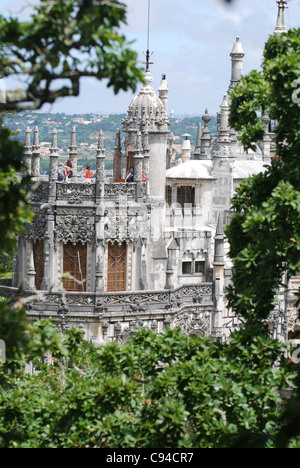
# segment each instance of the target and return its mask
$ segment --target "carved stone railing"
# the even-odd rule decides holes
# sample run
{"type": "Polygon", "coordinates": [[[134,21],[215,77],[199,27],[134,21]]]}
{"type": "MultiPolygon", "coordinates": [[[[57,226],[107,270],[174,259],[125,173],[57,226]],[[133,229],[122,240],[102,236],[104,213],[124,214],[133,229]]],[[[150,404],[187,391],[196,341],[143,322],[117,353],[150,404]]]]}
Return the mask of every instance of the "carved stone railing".
{"type": "Polygon", "coordinates": [[[136,183],[125,183],[119,182],[121,183],[105,183],[104,188],[104,197],[107,198],[114,198],[118,196],[127,196],[127,198],[135,198],[136,194],[136,183]]]}
{"type": "Polygon", "coordinates": [[[57,200],[66,200],[70,204],[80,204],[85,201],[93,201],[95,198],[95,183],[89,183],[91,184],[79,182],[74,183],[74,182],[70,183],[56,182],[56,196],[57,200]]]}
{"type": "MultiPolygon", "coordinates": [[[[212,283],[204,283],[200,285],[182,286],[173,290],[153,291],[140,291],[132,292],[95,294],[97,293],[43,292],[34,293],[30,291],[22,292],[14,288],[0,287],[0,295],[12,298],[25,297],[28,320],[35,320],[46,318],[51,318],[57,325],[58,330],[65,331],[75,325],[83,330],[88,322],[101,324],[105,343],[116,339],[122,343],[138,328],[149,327],[154,331],[158,331],[158,323],[161,327],[178,326],[187,333],[207,334],[216,336],[212,327],[214,307],[212,297],[212,283]]],[[[93,341],[94,337],[89,337],[93,341]]]]}
{"type": "Polygon", "coordinates": [[[108,315],[138,315],[144,313],[150,313],[160,311],[166,311],[183,307],[193,307],[196,305],[205,309],[210,309],[213,307],[212,294],[212,283],[202,283],[201,285],[181,286],[173,290],[151,291],[143,291],[112,293],[67,292],[25,291],[18,290],[18,289],[0,285],[0,295],[11,298],[26,297],[31,297],[30,305],[29,309],[39,311],[43,310],[47,313],[48,307],[50,316],[55,310],[57,311],[62,303],[66,304],[71,311],[78,312],[81,308],[83,316],[85,309],[90,311],[97,316],[108,315]]]}

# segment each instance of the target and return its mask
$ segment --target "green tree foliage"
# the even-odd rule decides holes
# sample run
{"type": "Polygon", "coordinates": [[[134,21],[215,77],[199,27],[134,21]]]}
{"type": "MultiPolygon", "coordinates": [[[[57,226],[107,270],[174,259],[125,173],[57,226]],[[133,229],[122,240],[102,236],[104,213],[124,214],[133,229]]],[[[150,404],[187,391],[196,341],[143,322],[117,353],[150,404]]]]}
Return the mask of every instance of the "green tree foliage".
{"type": "MultiPolygon", "coordinates": [[[[242,445],[241,436],[247,431],[247,441],[258,447],[268,442],[272,446],[272,437],[279,420],[278,404],[280,400],[279,389],[287,387],[292,376],[283,368],[273,366],[282,350],[282,345],[268,338],[258,328],[232,334],[230,342],[226,345],[214,342],[207,338],[185,335],[179,329],[167,330],[159,336],[147,329],[137,332],[127,344],[121,347],[114,343],[98,349],[83,341],[79,342],[78,332],[71,330],[53,350],[54,362],[50,365],[38,365],[39,373],[31,377],[23,378],[13,384],[6,381],[0,393],[0,447],[21,448],[134,448],[227,448],[235,444],[242,445]]],[[[43,323],[44,341],[31,336],[32,352],[41,348],[46,351],[45,344],[53,347],[53,331],[48,339],[49,326],[43,323]]]]}
{"type": "MultiPolygon", "coordinates": [[[[263,110],[276,122],[275,137],[277,157],[265,173],[252,177],[241,184],[233,201],[233,207],[236,213],[226,232],[230,242],[230,253],[234,263],[233,274],[233,284],[228,293],[229,303],[236,312],[250,321],[264,320],[274,306],[275,295],[282,282],[286,285],[290,277],[300,273],[300,102],[299,95],[300,73],[300,29],[288,31],[280,37],[272,36],[266,44],[261,72],[253,72],[241,80],[231,95],[232,101],[230,122],[240,133],[242,142],[246,148],[252,148],[253,142],[261,140],[264,134],[264,126],[257,112],[263,110]]],[[[299,447],[300,433],[300,381],[298,376],[297,396],[288,402],[281,426],[276,438],[275,447],[299,447]]]]}
{"type": "Polygon", "coordinates": [[[276,121],[275,137],[277,157],[265,172],[246,180],[239,187],[232,203],[236,215],[226,232],[230,243],[230,255],[234,262],[233,283],[228,295],[230,305],[239,314],[256,319],[265,319],[274,307],[274,298],[285,272],[288,280],[291,276],[300,273],[300,141],[300,105],[295,96],[295,84],[299,78],[300,70],[300,30],[292,30],[280,37],[271,36],[265,48],[261,72],[253,72],[241,79],[231,95],[232,102],[231,107],[230,122],[241,135],[241,140],[246,149],[252,148],[255,141],[261,140],[264,134],[264,125],[260,117],[259,111],[267,112],[272,120],[276,121]]]}
{"type": "Polygon", "coordinates": [[[23,161],[23,146],[17,142],[9,139],[10,133],[8,129],[1,127],[0,130],[0,222],[1,226],[0,235],[0,252],[11,253],[15,246],[16,235],[22,233],[25,223],[30,221],[32,216],[31,210],[29,206],[25,191],[29,179],[25,177],[21,181],[18,175],[22,169],[23,161]]]}
{"type": "Polygon", "coordinates": [[[66,96],[78,96],[80,88],[80,81],[82,77],[93,77],[107,80],[107,86],[112,87],[115,93],[121,90],[135,89],[137,81],[143,81],[143,70],[137,66],[137,53],[132,50],[124,35],[120,34],[119,30],[122,24],[126,22],[126,8],[125,4],[116,0],[108,2],[103,0],[41,0],[35,10],[30,22],[22,23],[17,18],[0,16],[0,74],[4,77],[19,75],[26,75],[26,87],[20,90],[8,91],[5,109],[28,108],[39,108],[45,103],[53,103],[56,99],[66,96]]]}

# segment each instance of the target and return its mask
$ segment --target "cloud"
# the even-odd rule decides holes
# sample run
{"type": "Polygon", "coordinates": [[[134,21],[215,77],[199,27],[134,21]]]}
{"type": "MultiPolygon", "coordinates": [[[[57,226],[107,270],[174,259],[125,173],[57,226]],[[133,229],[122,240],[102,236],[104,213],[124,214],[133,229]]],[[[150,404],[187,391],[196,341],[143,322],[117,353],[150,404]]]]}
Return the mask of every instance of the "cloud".
{"type": "MultiPolygon", "coordinates": [[[[277,15],[277,0],[233,0],[232,5],[228,5],[224,0],[151,0],[150,19],[150,49],[153,53],[151,70],[155,80],[153,87],[157,89],[163,72],[167,75],[169,90],[169,108],[180,114],[202,114],[206,106],[212,114],[217,112],[230,82],[231,67],[230,54],[236,36],[240,36],[245,52],[244,73],[260,67],[265,42],[274,31],[277,15]]],[[[122,92],[116,96],[106,87],[104,82],[99,83],[89,80],[83,80],[79,98],[67,98],[51,107],[53,111],[72,112],[126,112],[133,95],[122,92]]],[[[136,40],[132,47],[138,52],[140,61],[144,63],[147,44],[148,0],[123,0],[127,5],[127,25],[122,28],[128,40],[136,40]]],[[[288,28],[299,27],[300,21],[300,0],[289,0],[286,15],[286,20],[288,28]]],[[[27,0],[13,0],[13,10],[18,10],[27,0]]],[[[3,11],[12,5],[11,1],[4,0],[3,11]]]]}

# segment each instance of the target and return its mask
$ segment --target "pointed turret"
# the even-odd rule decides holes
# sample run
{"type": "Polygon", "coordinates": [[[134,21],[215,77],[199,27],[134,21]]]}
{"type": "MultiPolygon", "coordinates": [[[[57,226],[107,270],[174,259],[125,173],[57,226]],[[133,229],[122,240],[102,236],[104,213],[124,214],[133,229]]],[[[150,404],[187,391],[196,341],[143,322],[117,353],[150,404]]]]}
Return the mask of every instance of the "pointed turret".
{"type": "Polygon", "coordinates": [[[229,118],[230,108],[227,95],[224,95],[223,101],[221,105],[220,119],[219,124],[219,129],[217,137],[217,145],[214,151],[213,158],[228,158],[232,157],[231,146],[231,134],[230,136],[231,130],[229,124],[229,118]]]}
{"type": "Polygon", "coordinates": [[[243,62],[245,54],[243,50],[242,44],[239,37],[237,37],[232,50],[230,54],[231,58],[231,80],[228,92],[229,92],[234,88],[241,77],[242,76],[243,68],[243,62]]]}
{"type": "Polygon", "coordinates": [[[277,1],[278,7],[278,12],[277,21],[274,33],[275,35],[279,36],[283,33],[287,33],[287,29],[285,19],[285,10],[287,3],[286,1],[280,0],[281,1],[277,1]]]}
{"type": "Polygon", "coordinates": [[[207,159],[208,155],[209,148],[211,147],[211,137],[208,125],[211,119],[211,118],[208,112],[208,110],[206,107],[205,113],[202,117],[203,123],[204,121],[204,127],[201,138],[201,146],[200,159],[207,159]]]}

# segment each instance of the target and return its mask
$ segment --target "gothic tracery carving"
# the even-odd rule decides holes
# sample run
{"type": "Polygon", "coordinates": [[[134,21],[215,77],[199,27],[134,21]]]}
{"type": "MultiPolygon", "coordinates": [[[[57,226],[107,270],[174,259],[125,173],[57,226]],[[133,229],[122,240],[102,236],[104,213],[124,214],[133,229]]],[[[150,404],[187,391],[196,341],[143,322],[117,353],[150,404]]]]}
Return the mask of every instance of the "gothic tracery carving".
{"type": "Polygon", "coordinates": [[[75,245],[76,243],[80,242],[84,245],[87,241],[91,243],[94,241],[95,233],[94,224],[89,223],[87,218],[83,216],[69,215],[62,220],[58,220],[55,231],[57,243],[61,241],[66,244],[66,243],[71,242],[75,245]]]}

